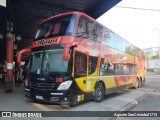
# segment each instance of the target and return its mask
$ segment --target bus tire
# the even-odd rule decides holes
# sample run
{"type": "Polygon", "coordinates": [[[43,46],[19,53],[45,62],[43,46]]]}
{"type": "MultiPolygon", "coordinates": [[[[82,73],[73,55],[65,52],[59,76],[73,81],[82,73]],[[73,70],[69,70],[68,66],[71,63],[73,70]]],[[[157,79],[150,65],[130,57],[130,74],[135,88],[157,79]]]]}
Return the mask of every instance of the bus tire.
{"type": "Polygon", "coordinates": [[[78,96],[74,95],[72,97],[69,105],[71,106],[75,106],[77,103],[77,97],[78,96]]]}
{"type": "Polygon", "coordinates": [[[142,87],[145,83],[145,76],[144,79],[142,81],[142,87]]]}
{"type": "Polygon", "coordinates": [[[102,101],[104,97],[104,91],[105,93],[104,88],[104,87],[102,83],[98,82],[95,86],[94,92],[93,93],[94,101],[97,102],[101,102],[102,101]]]}
{"type": "Polygon", "coordinates": [[[133,88],[136,89],[139,87],[139,79],[137,77],[136,82],[133,88]]]}
{"type": "Polygon", "coordinates": [[[138,84],[139,89],[141,86],[142,88],[142,82],[141,77],[138,84]]]}

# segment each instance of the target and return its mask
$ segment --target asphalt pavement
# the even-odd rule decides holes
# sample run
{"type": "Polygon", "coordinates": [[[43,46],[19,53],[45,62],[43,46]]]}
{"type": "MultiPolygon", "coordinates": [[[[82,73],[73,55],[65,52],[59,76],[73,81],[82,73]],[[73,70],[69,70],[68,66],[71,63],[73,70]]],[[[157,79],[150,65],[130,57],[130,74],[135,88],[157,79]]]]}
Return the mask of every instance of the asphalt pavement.
{"type": "MultiPolygon", "coordinates": [[[[148,95],[144,98],[142,102],[139,102],[139,104],[129,111],[135,112],[133,111],[146,111],[146,114],[149,110],[151,112],[153,111],[155,113],[159,113],[160,115],[160,76],[147,76],[147,80],[144,87],[138,89],[139,91],[143,91],[147,93],[148,95]]],[[[118,118],[116,119],[118,120],[160,120],[160,117],[120,117],[118,118]]]]}
{"type": "MultiPolygon", "coordinates": [[[[156,100],[155,106],[158,108],[155,110],[160,110],[160,106],[156,104],[159,99],[158,97],[155,98],[149,93],[152,93],[157,94],[159,90],[159,80],[160,82],[159,76],[155,77],[151,76],[146,78],[146,82],[144,86],[142,88],[134,89],[128,89],[120,91],[117,92],[106,96],[104,101],[100,102],[101,103],[96,103],[93,101],[89,101],[82,104],[77,105],[73,107],[66,105],[55,105],[39,103],[31,100],[24,97],[24,86],[22,85],[15,86],[15,89],[13,93],[4,93],[1,89],[0,92],[0,97],[1,95],[0,104],[0,111],[53,111],[51,112],[57,111],[61,111],[62,113],[62,117],[54,117],[55,120],[55,119],[60,120],[64,119],[68,120],[72,120],[76,119],[79,120],[83,119],[90,120],[97,120],[116,119],[121,119],[123,118],[101,117],[83,117],[83,114],[82,117],[63,117],[63,111],[83,111],[87,112],[95,111],[99,112],[100,111],[106,111],[110,112],[115,111],[130,111],[134,110],[138,106],[143,103],[144,103],[148,106],[151,102],[153,98],[156,100]],[[147,98],[148,102],[146,103],[145,102],[147,98]]],[[[50,117],[46,117],[48,118],[38,118],[40,119],[44,119],[48,120],[53,119],[53,118],[50,117]]],[[[149,107],[143,108],[143,106],[141,110],[150,110],[149,107]]],[[[29,119],[27,118],[22,118],[25,119],[29,119]]],[[[15,120],[18,118],[14,118],[15,120]]],[[[33,120],[36,118],[32,118],[33,120]]],[[[126,116],[125,119],[127,119],[126,116]]]]}

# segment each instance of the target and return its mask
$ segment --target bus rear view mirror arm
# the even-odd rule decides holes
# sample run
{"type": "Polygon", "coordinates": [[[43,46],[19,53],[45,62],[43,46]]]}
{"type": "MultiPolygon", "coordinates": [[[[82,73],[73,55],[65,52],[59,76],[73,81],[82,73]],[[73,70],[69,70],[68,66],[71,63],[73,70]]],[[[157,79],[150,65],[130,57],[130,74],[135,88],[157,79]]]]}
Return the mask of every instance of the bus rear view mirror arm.
{"type": "Polygon", "coordinates": [[[63,60],[66,61],[68,60],[69,56],[69,48],[66,48],[65,46],[63,53],[63,60]]]}
{"type": "Polygon", "coordinates": [[[64,48],[63,55],[63,60],[66,61],[67,61],[69,57],[69,53],[70,47],[77,47],[78,45],[78,43],[74,42],[75,43],[71,43],[67,44],[64,48]]]}

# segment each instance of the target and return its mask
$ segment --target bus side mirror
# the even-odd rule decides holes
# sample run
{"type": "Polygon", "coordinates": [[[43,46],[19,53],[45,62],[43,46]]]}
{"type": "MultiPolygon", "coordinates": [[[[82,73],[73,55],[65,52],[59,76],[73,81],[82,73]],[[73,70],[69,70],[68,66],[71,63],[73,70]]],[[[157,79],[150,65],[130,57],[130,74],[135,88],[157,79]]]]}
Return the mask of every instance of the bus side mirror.
{"type": "Polygon", "coordinates": [[[69,56],[69,48],[65,47],[67,48],[64,48],[63,55],[63,60],[66,61],[68,60],[69,56]]]}
{"type": "Polygon", "coordinates": [[[63,56],[63,60],[66,61],[69,59],[69,53],[70,47],[74,46],[75,47],[79,46],[77,45],[79,44],[75,42],[70,44],[69,44],[64,47],[63,56]]]}
{"type": "Polygon", "coordinates": [[[23,49],[18,52],[17,59],[17,63],[20,63],[22,58],[22,54],[25,53],[29,52],[29,53],[28,57],[30,55],[31,51],[31,49],[30,48],[27,48],[23,49]]]}

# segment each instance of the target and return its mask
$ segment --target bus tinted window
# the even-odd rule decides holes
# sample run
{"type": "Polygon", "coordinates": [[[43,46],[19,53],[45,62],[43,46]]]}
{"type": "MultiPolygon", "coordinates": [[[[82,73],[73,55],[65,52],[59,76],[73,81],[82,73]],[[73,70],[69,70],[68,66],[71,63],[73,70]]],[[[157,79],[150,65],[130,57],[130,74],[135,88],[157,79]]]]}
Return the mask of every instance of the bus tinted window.
{"type": "Polygon", "coordinates": [[[130,74],[135,74],[136,72],[136,65],[134,64],[130,64],[129,66],[130,74]]]}
{"type": "Polygon", "coordinates": [[[114,75],[115,73],[115,69],[113,68],[115,68],[113,63],[107,59],[107,61],[104,60],[104,58],[101,59],[100,70],[100,76],[110,75],[114,75]]]}
{"type": "Polygon", "coordinates": [[[127,64],[123,64],[124,75],[129,75],[129,65],[127,64]]]}
{"type": "Polygon", "coordinates": [[[142,58],[145,59],[145,55],[143,51],[142,52],[142,58]]]}
{"type": "Polygon", "coordinates": [[[119,63],[117,64],[115,64],[115,74],[118,75],[123,75],[124,74],[123,65],[124,64],[119,63]]]}
{"type": "Polygon", "coordinates": [[[135,48],[135,54],[134,55],[138,57],[138,50],[139,49],[135,48]]]}
{"type": "Polygon", "coordinates": [[[126,53],[130,54],[131,52],[131,44],[128,43],[127,47],[126,45],[126,53]]]}
{"type": "Polygon", "coordinates": [[[121,38],[122,40],[122,51],[125,52],[125,48],[126,42],[123,38],[121,38]]]}
{"type": "Polygon", "coordinates": [[[74,65],[74,74],[76,75],[73,75],[77,78],[78,77],[82,77],[87,75],[87,66],[86,68],[87,64],[86,66],[87,60],[87,56],[85,54],[78,52],[76,52],[75,54],[75,58],[74,62],[75,60],[74,65]]]}
{"type": "Polygon", "coordinates": [[[140,52],[140,58],[144,58],[144,54],[143,51],[139,50],[140,52]]]}
{"type": "Polygon", "coordinates": [[[125,42],[125,52],[127,53],[128,48],[129,44],[128,42],[125,42]]]}
{"type": "Polygon", "coordinates": [[[75,14],[72,15],[72,14],[68,15],[62,16],[55,18],[54,18],[41,24],[39,27],[39,28],[35,37],[35,40],[49,37],[60,36],[74,36],[75,31],[74,33],[76,27],[77,15],[75,14]]]}
{"type": "Polygon", "coordinates": [[[81,16],[79,20],[77,33],[77,37],[82,38],[87,38],[87,31],[86,22],[86,18],[83,16],[81,16]]]}
{"type": "Polygon", "coordinates": [[[122,51],[123,51],[122,41],[120,37],[116,35],[114,35],[114,43],[115,49],[122,51]]]}
{"type": "Polygon", "coordinates": [[[104,33],[104,37],[102,43],[104,45],[109,47],[114,48],[113,37],[113,33],[108,31],[105,31],[104,33]]]}
{"type": "Polygon", "coordinates": [[[91,74],[95,72],[97,64],[98,57],[90,56],[89,57],[89,74],[91,74]]]}
{"type": "Polygon", "coordinates": [[[82,16],[81,16],[79,20],[77,33],[77,37],[79,38],[83,38],[94,41],[95,42],[99,42],[101,41],[102,31],[102,26],[101,26],[95,22],[86,17],[82,16]]]}

